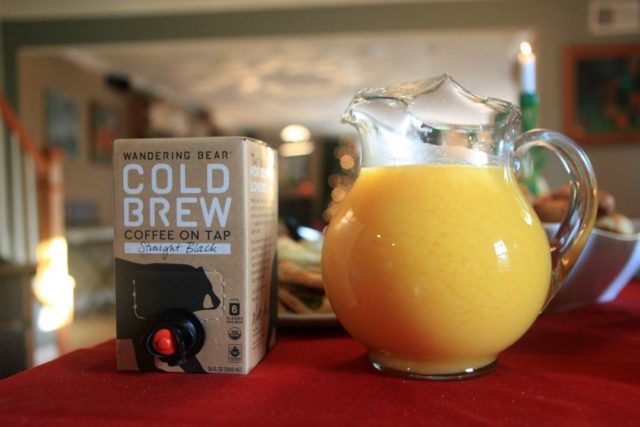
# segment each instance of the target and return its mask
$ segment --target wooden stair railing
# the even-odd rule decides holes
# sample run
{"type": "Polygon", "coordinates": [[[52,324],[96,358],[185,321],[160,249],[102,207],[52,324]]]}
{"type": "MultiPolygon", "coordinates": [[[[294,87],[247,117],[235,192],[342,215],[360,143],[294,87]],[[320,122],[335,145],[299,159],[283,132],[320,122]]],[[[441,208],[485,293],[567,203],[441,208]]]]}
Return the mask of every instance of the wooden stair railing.
{"type": "Polygon", "coordinates": [[[73,278],[69,277],[64,222],[64,181],[63,166],[64,156],[60,150],[39,147],[4,98],[0,93],[0,114],[9,136],[8,141],[0,134],[0,152],[9,153],[10,161],[0,165],[0,183],[1,203],[6,202],[0,209],[0,239],[3,243],[0,247],[0,262],[7,261],[16,264],[35,264],[34,293],[42,305],[38,327],[45,330],[56,330],[59,354],[67,352],[69,340],[69,327],[73,317],[73,278]],[[8,162],[10,171],[5,169],[8,162]]]}

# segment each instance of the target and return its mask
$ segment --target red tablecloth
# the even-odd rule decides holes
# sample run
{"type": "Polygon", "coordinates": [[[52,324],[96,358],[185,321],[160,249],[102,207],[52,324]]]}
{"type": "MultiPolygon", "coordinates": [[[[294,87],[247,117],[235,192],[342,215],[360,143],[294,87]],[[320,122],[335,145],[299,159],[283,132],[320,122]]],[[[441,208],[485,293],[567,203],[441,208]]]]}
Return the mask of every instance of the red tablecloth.
{"type": "Polygon", "coordinates": [[[502,354],[496,371],[476,379],[452,382],[432,382],[406,379],[378,373],[369,367],[363,347],[339,329],[283,331],[278,345],[249,376],[137,373],[116,371],[114,341],[77,351],[42,366],[0,381],[0,426],[69,426],[292,425],[478,425],[559,426],[588,425],[609,426],[640,425],[640,284],[635,283],[628,286],[615,302],[564,313],[543,315],[518,343],[502,354]]]}

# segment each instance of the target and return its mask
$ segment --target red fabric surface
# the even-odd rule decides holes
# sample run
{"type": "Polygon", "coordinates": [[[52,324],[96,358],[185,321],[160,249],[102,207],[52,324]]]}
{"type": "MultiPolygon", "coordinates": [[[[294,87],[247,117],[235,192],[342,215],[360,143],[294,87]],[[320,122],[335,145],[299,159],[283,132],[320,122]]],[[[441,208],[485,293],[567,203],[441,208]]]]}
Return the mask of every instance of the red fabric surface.
{"type": "Polygon", "coordinates": [[[111,341],[89,349],[79,350],[42,366],[0,381],[0,426],[79,426],[284,425],[472,425],[565,426],[582,425],[619,426],[640,424],[640,283],[632,283],[615,302],[563,313],[542,315],[525,337],[501,355],[497,370],[477,379],[449,382],[434,382],[406,379],[378,373],[369,367],[364,348],[339,329],[283,331],[278,344],[249,376],[117,372],[115,358],[115,343],[111,341]]]}

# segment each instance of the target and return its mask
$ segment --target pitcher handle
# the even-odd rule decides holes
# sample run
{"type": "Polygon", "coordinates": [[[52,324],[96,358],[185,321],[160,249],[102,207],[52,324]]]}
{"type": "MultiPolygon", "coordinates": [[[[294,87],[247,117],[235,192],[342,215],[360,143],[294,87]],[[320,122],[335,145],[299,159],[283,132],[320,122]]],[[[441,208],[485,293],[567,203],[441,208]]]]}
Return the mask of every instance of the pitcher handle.
{"type": "Polygon", "coordinates": [[[563,281],[571,270],[587,241],[596,219],[597,209],[597,186],[594,172],[591,163],[583,150],[571,139],[557,132],[545,129],[535,129],[520,135],[516,140],[513,154],[515,162],[522,161],[523,157],[527,151],[534,147],[544,147],[554,152],[561,162],[568,174],[570,186],[570,199],[568,211],[550,242],[552,266],[552,275],[550,288],[545,307],[560,288],[563,281]]]}

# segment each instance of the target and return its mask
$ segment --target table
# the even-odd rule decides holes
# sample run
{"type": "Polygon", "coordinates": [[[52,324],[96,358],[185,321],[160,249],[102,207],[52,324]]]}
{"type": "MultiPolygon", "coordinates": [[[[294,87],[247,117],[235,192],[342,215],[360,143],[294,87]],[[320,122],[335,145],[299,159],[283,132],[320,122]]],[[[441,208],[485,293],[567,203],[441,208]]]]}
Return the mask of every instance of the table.
{"type": "Polygon", "coordinates": [[[218,426],[269,425],[290,426],[343,425],[513,425],[524,426],[569,425],[628,426],[640,424],[640,283],[631,283],[614,302],[562,313],[544,314],[521,340],[501,355],[497,370],[481,378],[451,382],[432,382],[407,379],[379,373],[368,366],[364,348],[338,328],[283,330],[278,344],[249,376],[117,372],[115,362],[115,345],[112,341],[68,354],[49,363],[0,381],[0,426],[151,426],[214,425],[218,426]]]}

